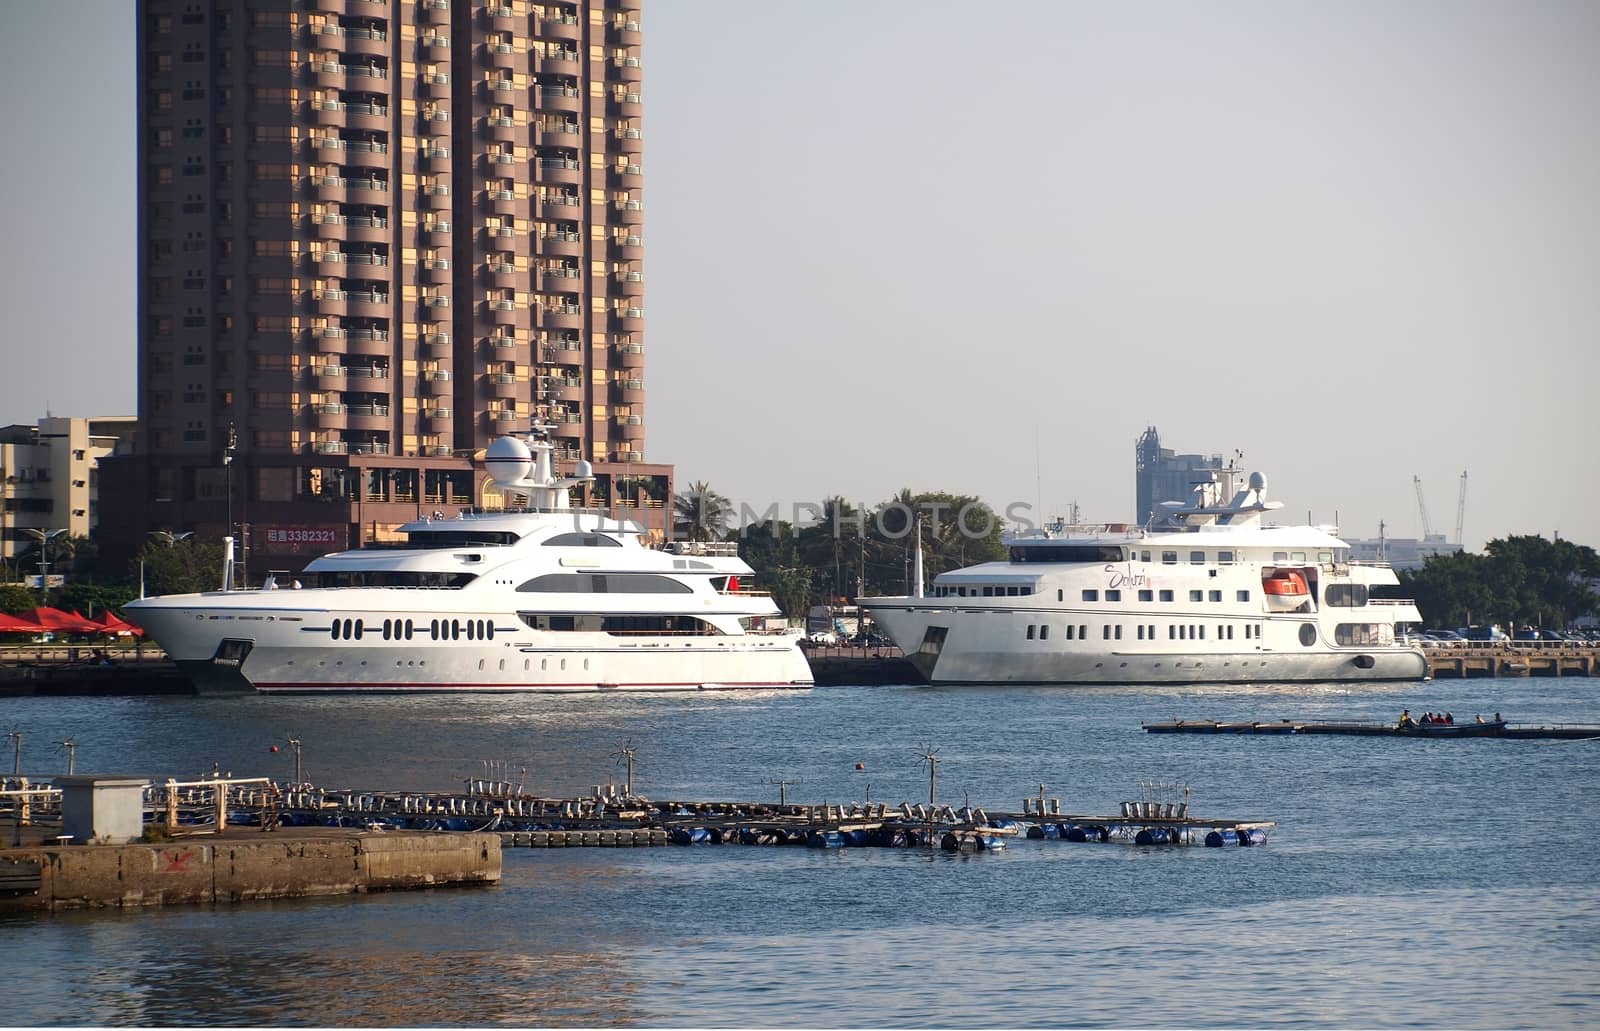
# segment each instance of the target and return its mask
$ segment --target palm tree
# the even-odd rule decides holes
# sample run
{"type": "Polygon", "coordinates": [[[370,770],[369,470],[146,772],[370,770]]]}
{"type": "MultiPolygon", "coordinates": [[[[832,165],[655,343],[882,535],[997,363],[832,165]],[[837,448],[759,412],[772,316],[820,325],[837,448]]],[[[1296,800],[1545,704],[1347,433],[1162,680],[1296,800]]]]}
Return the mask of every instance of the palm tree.
{"type": "Polygon", "coordinates": [[[681,540],[700,541],[718,541],[726,534],[733,512],[732,503],[725,497],[716,492],[703,480],[691,483],[687,492],[676,494],[674,501],[674,537],[681,540]]]}

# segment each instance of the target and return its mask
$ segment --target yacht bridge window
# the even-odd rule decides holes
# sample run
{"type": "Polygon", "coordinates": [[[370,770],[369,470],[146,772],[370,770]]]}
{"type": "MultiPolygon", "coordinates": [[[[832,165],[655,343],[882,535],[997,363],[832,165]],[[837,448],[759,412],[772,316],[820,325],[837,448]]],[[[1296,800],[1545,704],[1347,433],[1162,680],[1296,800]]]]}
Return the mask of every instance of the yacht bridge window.
{"type": "Polygon", "coordinates": [[[568,532],[556,535],[542,542],[542,546],[565,547],[622,547],[621,542],[614,538],[603,534],[576,532],[568,532]]]}
{"type": "Polygon", "coordinates": [[[551,573],[539,576],[518,586],[516,591],[526,593],[565,593],[569,594],[592,593],[623,594],[692,594],[690,585],[664,575],[644,573],[551,573]]]}
{"type": "Polygon", "coordinates": [[[1013,544],[1009,550],[1009,558],[1012,563],[1036,562],[1063,563],[1102,563],[1123,561],[1122,549],[1118,546],[1100,545],[1047,545],[1013,544]]]}
{"type": "Polygon", "coordinates": [[[476,574],[425,571],[383,570],[353,570],[345,571],[322,572],[315,574],[314,586],[324,588],[363,587],[387,587],[453,589],[462,588],[476,579],[476,574]]]}

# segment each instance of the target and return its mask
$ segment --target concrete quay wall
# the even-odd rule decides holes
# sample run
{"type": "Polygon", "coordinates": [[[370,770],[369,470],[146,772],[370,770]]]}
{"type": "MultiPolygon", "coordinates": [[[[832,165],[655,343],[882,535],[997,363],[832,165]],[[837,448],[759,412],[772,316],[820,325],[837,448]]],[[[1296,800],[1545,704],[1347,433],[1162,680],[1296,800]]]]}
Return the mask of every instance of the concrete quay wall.
{"type": "Polygon", "coordinates": [[[0,867],[14,875],[38,869],[38,890],[0,891],[0,912],[106,907],[131,907],[333,895],[444,886],[493,884],[501,878],[501,843],[496,833],[352,832],[329,834],[275,833],[248,840],[190,838],[171,842],[118,845],[43,846],[0,851],[0,867]]]}

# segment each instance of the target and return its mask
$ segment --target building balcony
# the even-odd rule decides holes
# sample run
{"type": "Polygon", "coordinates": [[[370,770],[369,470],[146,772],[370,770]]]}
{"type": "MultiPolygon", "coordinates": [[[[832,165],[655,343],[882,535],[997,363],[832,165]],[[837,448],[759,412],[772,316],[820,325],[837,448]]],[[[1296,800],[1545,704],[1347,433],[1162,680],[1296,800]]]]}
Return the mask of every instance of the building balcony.
{"type": "Polygon", "coordinates": [[[364,64],[346,63],[345,71],[350,87],[370,91],[386,88],[380,84],[386,81],[389,74],[386,69],[373,63],[364,64]]]}
{"type": "Polygon", "coordinates": [[[483,95],[492,104],[508,104],[519,107],[519,100],[522,90],[510,77],[501,77],[497,76],[483,81],[483,95]]]}
{"type": "Polygon", "coordinates": [[[374,275],[364,270],[375,268],[387,268],[389,264],[388,255],[376,252],[359,251],[350,251],[340,255],[348,271],[344,274],[353,275],[374,275]]]}
{"type": "Polygon", "coordinates": [[[342,64],[335,61],[315,61],[310,63],[309,68],[311,82],[313,86],[329,89],[344,89],[347,81],[347,68],[342,64]]]}
{"type": "Polygon", "coordinates": [[[583,344],[575,337],[565,337],[559,336],[546,338],[540,345],[542,360],[547,364],[579,364],[582,360],[583,344]]]}
{"type": "Polygon", "coordinates": [[[417,166],[419,171],[434,173],[446,173],[451,171],[451,158],[449,148],[440,144],[418,149],[417,166]]]}
{"type": "Polygon", "coordinates": [[[502,399],[519,397],[523,392],[523,381],[513,373],[497,372],[484,375],[484,389],[487,396],[502,399]]]}
{"type": "Polygon", "coordinates": [[[345,239],[350,242],[383,243],[389,240],[389,228],[387,216],[372,216],[352,215],[343,217],[345,226],[345,239]]]}
{"type": "Polygon", "coordinates": [[[342,364],[325,364],[311,364],[310,369],[311,378],[319,384],[336,386],[344,382],[346,370],[342,364]]]}
{"type": "Polygon", "coordinates": [[[541,378],[541,392],[544,398],[551,401],[582,402],[584,398],[584,382],[581,377],[550,376],[541,378]]]}
{"type": "Polygon", "coordinates": [[[320,315],[342,317],[347,313],[347,304],[344,291],[336,289],[327,289],[319,291],[309,291],[306,299],[309,306],[320,315]]]}
{"type": "MultiPolygon", "coordinates": [[[[390,453],[390,446],[387,441],[377,440],[366,440],[349,442],[349,453],[356,455],[386,455],[390,453]]],[[[387,429],[386,425],[383,429],[387,429]]]]}
{"type": "Polygon", "coordinates": [[[420,376],[424,388],[432,395],[445,395],[450,393],[452,389],[452,382],[450,370],[438,369],[436,370],[424,370],[420,376]]]}
{"type": "Polygon", "coordinates": [[[637,190],[643,187],[642,166],[636,163],[631,162],[620,165],[614,164],[607,167],[606,177],[608,186],[618,189],[637,190]]]}
{"type": "Polygon", "coordinates": [[[642,369],[644,365],[644,345],[637,343],[615,344],[612,350],[617,363],[624,369],[633,370],[642,369]]]}
{"type": "Polygon", "coordinates": [[[542,328],[567,330],[584,328],[584,308],[577,304],[552,304],[539,310],[539,324],[542,328]]]}
{"type": "Polygon", "coordinates": [[[644,313],[642,307],[632,306],[613,308],[610,313],[610,322],[613,329],[624,332],[639,332],[643,331],[644,313]]]}
{"type": "Polygon", "coordinates": [[[306,0],[305,6],[308,10],[322,13],[343,15],[346,10],[346,0],[306,0]]]}
{"type": "Polygon", "coordinates": [[[502,215],[521,215],[526,217],[529,208],[526,197],[519,197],[514,190],[486,189],[483,193],[483,210],[502,215]]]}
{"type": "Polygon", "coordinates": [[[613,424],[620,428],[622,437],[626,439],[643,439],[644,420],[642,415],[625,414],[613,416],[613,424]]]}
{"type": "Polygon", "coordinates": [[[620,293],[626,297],[640,296],[644,293],[643,273],[636,270],[619,270],[612,274],[613,281],[618,285],[620,293]]]}
{"type": "Polygon", "coordinates": [[[343,128],[346,124],[346,112],[344,103],[336,101],[324,100],[322,101],[310,101],[307,105],[308,110],[307,115],[309,121],[316,125],[328,128],[343,128]]]}
{"type": "Polygon", "coordinates": [[[494,325],[511,327],[528,326],[527,308],[517,306],[515,301],[508,299],[493,299],[484,302],[484,318],[494,325]]]}
{"type": "Polygon", "coordinates": [[[554,13],[540,20],[537,25],[536,30],[538,37],[547,40],[557,40],[565,42],[580,42],[582,38],[582,23],[576,16],[554,13]]]}
{"type": "Polygon", "coordinates": [[[536,71],[541,74],[556,74],[577,76],[582,74],[582,66],[581,55],[575,51],[554,51],[538,57],[536,64],[536,71]]]}
{"type": "Polygon", "coordinates": [[[640,225],[643,221],[643,202],[637,199],[614,201],[612,205],[615,219],[627,225],[640,225]]]}
{"type": "Polygon", "coordinates": [[[384,404],[346,404],[346,417],[350,430],[380,431],[389,429],[391,421],[389,405],[384,404]]]}
{"type": "Polygon", "coordinates": [[[452,282],[451,263],[449,259],[439,258],[435,259],[423,259],[419,264],[421,282],[433,284],[443,284],[452,282]]]}
{"type": "Polygon", "coordinates": [[[639,117],[643,115],[642,96],[637,90],[623,88],[610,90],[606,95],[606,112],[611,115],[621,117],[639,117]]]}
{"type": "Polygon", "coordinates": [[[436,220],[424,223],[419,230],[427,242],[436,246],[450,243],[452,224],[444,220],[436,220]]]}
{"type": "Polygon", "coordinates": [[[422,36],[418,43],[420,57],[424,60],[435,61],[448,61],[451,53],[449,37],[435,33],[430,33],[422,36]]]}
{"type": "Polygon", "coordinates": [[[496,176],[509,176],[515,174],[514,170],[521,166],[526,166],[526,161],[520,162],[512,153],[508,152],[490,152],[482,154],[480,159],[486,174],[496,176]]]}
{"type": "Polygon", "coordinates": [[[536,248],[538,255],[551,257],[564,256],[581,257],[583,252],[583,239],[580,233],[562,230],[546,230],[536,236],[536,248]]]}
{"type": "Polygon", "coordinates": [[[484,61],[491,67],[505,71],[521,70],[525,62],[525,54],[523,48],[512,44],[498,43],[484,43],[482,49],[484,61]]]}
{"type": "Polygon", "coordinates": [[[639,22],[631,19],[618,19],[606,22],[605,31],[605,37],[607,44],[612,46],[635,47],[642,45],[642,36],[639,22]]]}
{"type": "Polygon", "coordinates": [[[534,161],[535,181],[541,184],[552,185],[581,185],[583,180],[583,164],[575,159],[561,158],[539,158],[534,161]]]}
{"type": "Polygon", "coordinates": [[[311,425],[324,430],[344,430],[348,428],[348,418],[343,404],[335,403],[310,404],[307,409],[308,421],[311,425]]]}
{"type": "Polygon", "coordinates": [[[419,321],[430,322],[442,322],[449,320],[451,303],[450,297],[442,295],[436,295],[419,298],[419,321]]]}
{"type": "Polygon", "coordinates": [[[509,32],[525,36],[528,25],[526,17],[518,15],[510,6],[494,5],[482,9],[480,13],[483,26],[492,32],[509,32]]]}
{"type": "Polygon", "coordinates": [[[558,147],[575,149],[582,146],[582,128],[578,123],[552,119],[537,125],[535,133],[535,143],[540,146],[558,147]]]}
{"type": "Polygon", "coordinates": [[[519,423],[526,423],[528,418],[525,414],[514,411],[492,411],[484,413],[484,420],[491,430],[497,432],[504,432],[519,423]]]}
{"type": "Polygon", "coordinates": [[[419,75],[417,79],[420,95],[426,98],[437,99],[447,98],[451,95],[449,74],[444,72],[434,72],[419,75]]]}
{"type": "Polygon", "coordinates": [[[356,140],[347,140],[342,160],[346,167],[385,169],[389,167],[388,148],[386,143],[378,141],[356,140]]]}
{"type": "Polygon", "coordinates": [[[617,260],[637,261],[643,259],[643,250],[642,237],[636,234],[614,235],[607,240],[607,254],[610,259],[617,260]]]}
{"type": "Polygon", "coordinates": [[[561,85],[545,85],[537,88],[536,98],[540,109],[544,111],[577,114],[582,113],[583,97],[582,91],[574,87],[561,85]]]}
{"type": "Polygon", "coordinates": [[[387,180],[369,177],[359,178],[345,178],[344,185],[348,201],[354,203],[377,204],[388,204],[389,185],[387,180]]]}
{"type": "Polygon", "coordinates": [[[314,235],[319,240],[326,243],[333,242],[344,242],[347,237],[347,230],[343,216],[335,214],[310,215],[314,235]]]}
{"type": "Polygon", "coordinates": [[[453,352],[453,342],[449,333],[445,332],[423,334],[419,341],[419,347],[429,356],[435,358],[445,358],[451,356],[453,352]]]}
{"type": "Polygon", "coordinates": [[[448,406],[444,405],[436,405],[424,409],[423,416],[425,420],[437,422],[450,420],[453,415],[452,409],[448,406]]]}
{"type": "Polygon", "coordinates": [[[384,131],[390,129],[390,110],[386,105],[367,103],[347,103],[344,111],[347,127],[356,130],[384,131]]]}
{"type": "Polygon", "coordinates": [[[518,268],[514,261],[492,259],[483,265],[483,281],[489,286],[499,288],[508,288],[517,286],[527,270],[518,268]]]}
{"type": "Polygon", "coordinates": [[[341,440],[321,440],[308,442],[306,446],[306,451],[311,454],[318,455],[342,455],[348,453],[348,444],[341,440]]]}
{"type": "Polygon", "coordinates": [[[386,31],[375,28],[354,26],[343,29],[343,41],[340,49],[347,54],[369,56],[387,56],[389,52],[389,44],[386,31]]]}
{"type": "Polygon", "coordinates": [[[442,210],[451,208],[452,189],[448,184],[432,184],[420,187],[419,191],[423,199],[423,207],[434,210],[442,210]]]}
{"type": "Polygon", "coordinates": [[[626,379],[613,381],[614,395],[621,404],[643,404],[645,400],[645,392],[643,379],[626,379]]]}
{"type": "Polygon", "coordinates": [[[482,234],[486,248],[503,253],[508,252],[520,257],[528,255],[531,247],[529,233],[525,230],[520,230],[508,225],[484,227],[482,234]]]}
{"type": "MultiPolygon", "coordinates": [[[[307,345],[322,355],[337,357],[347,354],[348,342],[344,329],[337,327],[325,327],[318,329],[307,330],[306,337],[307,345]]],[[[330,359],[329,364],[339,364],[330,359]]]]}
{"type": "MultiPolygon", "coordinates": [[[[373,364],[355,364],[345,367],[345,375],[351,381],[386,381],[389,377],[389,369],[385,366],[373,364]]],[[[351,389],[356,383],[351,382],[351,389]]],[[[374,389],[364,387],[362,389],[374,389]]]]}
{"type": "Polygon", "coordinates": [[[421,21],[426,24],[435,25],[447,25],[450,20],[450,0],[420,0],[418,7],[421,21]]]}
{"type": "Polygon", "coordinates": [[[342,202],[347,198],[345,180],[338,176],[318,176],[311,179],[317,199],[334,202],[342,202]]]}
{"type": "Polygon", "coordinates": [[[389,334],[386,330],[379,330],[359,328],[347,330],[345,337],[345,354],[353,356],[389,356],[392,350],[389,334]]]}
{"type": "Polygon", "coordinates": [[[496,116],[485,116],[480,122],[481,132],[484,138],[498,142],[515,144],[519,142],[526,143],[526,124],[512,117],[496,116]]]}
{"type": "Polygon", "coordinates": [[[348,316],[360,318],[387,318],[391,313],[390,294],[376,291],[345,291],[348,316]]]}
{"type": "Polygon", "coordinates": [[[642,61],[636,56],[613,57],[612,62],[613,67],[612,76],[625,83],[638,83],[642,77],[642,61]]]}

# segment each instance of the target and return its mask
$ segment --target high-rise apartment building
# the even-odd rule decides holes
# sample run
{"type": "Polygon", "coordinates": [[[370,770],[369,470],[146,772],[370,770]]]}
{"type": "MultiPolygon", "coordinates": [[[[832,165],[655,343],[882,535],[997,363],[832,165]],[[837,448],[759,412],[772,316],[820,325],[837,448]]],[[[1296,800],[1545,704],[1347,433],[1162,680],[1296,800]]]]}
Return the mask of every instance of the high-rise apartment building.
{"type": "Polygon", "coordinates": [[[498,502],[469,458],[498,436],[546,423],[562,460],[591,459],[598,473],[585,504],[644,509],[656,527],[670,511],[670,466],[645,465],[640,0],[141,0],[138,6],[139,216],[139,434],[135,456],[115,473],[136,501],[121,544],[132,550],[151,528],[243,532],[252,572],[303,565],[304,554],[386,537],[395,525],[423,514],[498,502]]]}

